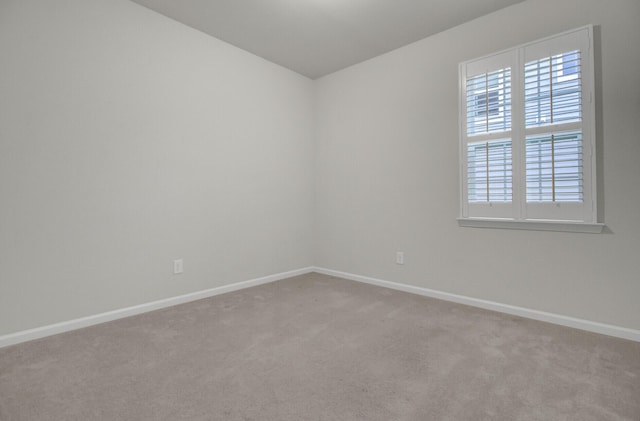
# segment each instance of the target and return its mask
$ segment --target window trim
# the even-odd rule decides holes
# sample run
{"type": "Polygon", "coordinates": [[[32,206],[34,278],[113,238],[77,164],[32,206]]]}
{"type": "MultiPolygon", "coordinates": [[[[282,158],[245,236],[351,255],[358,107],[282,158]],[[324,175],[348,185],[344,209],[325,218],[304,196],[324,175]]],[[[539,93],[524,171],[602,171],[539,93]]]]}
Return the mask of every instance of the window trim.
{"type": "Polygon", "coordinates": [[[457,219],[459,227],[486,228],[510,229],[544,231],[553,231],[597,234],[602,233],[605,223],[595,223],[546,220],[520,220],[493,218],[463,218],[461,217],[457,219]]]}
{"type": "MultiPolygon", "coordinates": [[[[597,209],[596,140],[595,97],[595,75],[593,39],[593,25],[587,25],[460,63],[459,68],[459,182],[459,211],[458,224],[462,227],[475,227],[577,232],[600,233],[605,225],[598,220],[597,209]],[[520,92],[524,84],[521,79],[526,61],[525,53],[528,49],[546,48],[545,44],[558,40],[562,44],[563,37],[568,38],[577,33],[586,31],[587,39],[583,60],[582,81],[582,120],[579,124],[589,137],[583,142],[583,149],[588,152],[583,155],[582,165],[588,167],[584,172],[585,187],[589,189],[586,195],[588,202],[580,209],[583,218],[562,220],[552,217],[550,213],[542,219],[527,217],[528,205],[526,201],[526,176],[522,167],[521,157],[525,133],[524,110],[516,109],[524,105],[524,92],[520,92]],[[466,134],[468,123],[467,117],[466,88],[467,78],[473,75],[475,68],[487,64],[487,71],[493,71],[492,63],[511,63],[512,84],[511,89],[511,113],[512,117],[511,130],[507,132],[512,141],[514,190],[512,202],[502,203],[484,203],[489,207],[505,207],[507,215],[502,211],[494,215],[484,216],[470,215],[467,187],[467,148],[471,137],[466,134]],[[516,179],[520,186],[516,193],[516,179]],[[515,119],[523,120],[516,123],[515,119]]],[[[479,135],[482,140],[504,137],[506,132],[488,133],[479,135]]],[[[555,132],[555,128],[542,126],[539,131],[549,130],[555,132]]],[[[538,131],[530,128],[527,132],[538,131]]]]}

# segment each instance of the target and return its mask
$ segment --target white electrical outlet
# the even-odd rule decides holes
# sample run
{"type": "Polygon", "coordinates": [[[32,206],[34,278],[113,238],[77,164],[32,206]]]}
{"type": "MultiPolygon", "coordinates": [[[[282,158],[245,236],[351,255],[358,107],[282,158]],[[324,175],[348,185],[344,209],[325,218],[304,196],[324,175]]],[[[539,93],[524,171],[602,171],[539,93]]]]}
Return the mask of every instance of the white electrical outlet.
{"type": "Polygon", "coordinates": [[[396,264],[400,265],[404,265],[404,252],[396,252],[396,264]]]}
{"type": "Polygon", "coordinates": [[[173,273],[175,274],[179,274],[183,273],[184,269],[184,264],[183,259],[178,259],[173,261],[173,273]]]}

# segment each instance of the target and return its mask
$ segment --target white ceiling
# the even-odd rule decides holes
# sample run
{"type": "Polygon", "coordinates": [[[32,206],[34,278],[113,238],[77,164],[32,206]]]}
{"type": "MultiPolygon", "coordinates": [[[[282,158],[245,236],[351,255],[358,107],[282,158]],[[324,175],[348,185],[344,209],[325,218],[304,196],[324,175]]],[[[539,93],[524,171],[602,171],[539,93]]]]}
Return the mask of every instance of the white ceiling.
{"type": "Polygon", "coordinates": [[[524,0],[133,0],[133,1],[231,44],[314,79],[376,56],[524,0]]]}

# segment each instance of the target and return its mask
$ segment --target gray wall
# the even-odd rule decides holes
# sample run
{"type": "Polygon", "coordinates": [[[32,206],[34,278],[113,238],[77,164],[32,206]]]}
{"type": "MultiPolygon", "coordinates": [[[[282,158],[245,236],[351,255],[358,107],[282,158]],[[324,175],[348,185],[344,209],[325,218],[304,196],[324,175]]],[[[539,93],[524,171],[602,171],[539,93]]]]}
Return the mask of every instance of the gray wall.
{"type": "Polygon", "coordinates": [[[640,221],[640,72],[640,25],[640,4],[635,0],[530,0],[313,82],[284,69],[190,29],[125,0],[0,0],[0,335],[204,289],[312,265],[637,329],[640,325],[640,221]],[[607,233],[600,235],[458,228],[457,66],[459,62],[588,23],[597,25],[602,53],[600,118],[604,209],[607,233]],[[171,260],[184,257],[186,273],[172,276],[171,260]],[[407,253],[404,267],[393,264],[398,249],[407,253]]]}
{"type": "Polygon", "coordinates": [[[315,252],[317,266],[635,329],[640,329],[640,93],[640,3],[636,0],[529,0],[321,79],[316,83],[317,107],[317,194],[315,252]],[[468,228],[457,227],[459,209],[458,176],[457,63],[590,23],[597,25],[597,43],[601,53],[600,85],[601,93],[600,135],[603,208],[607,232],[603,235],[468,228]],[[394,265],[395,252],[405,251],[406,265],[394,265]]]}
{"type": "Polygon", "coordinates": [[[312,81],[161,16],[127,0],[0,0],[0,335],[311,265],[313,128],[312,81]],[[185,274],[172,276],[172,259],[185,258],[185,274]]]}

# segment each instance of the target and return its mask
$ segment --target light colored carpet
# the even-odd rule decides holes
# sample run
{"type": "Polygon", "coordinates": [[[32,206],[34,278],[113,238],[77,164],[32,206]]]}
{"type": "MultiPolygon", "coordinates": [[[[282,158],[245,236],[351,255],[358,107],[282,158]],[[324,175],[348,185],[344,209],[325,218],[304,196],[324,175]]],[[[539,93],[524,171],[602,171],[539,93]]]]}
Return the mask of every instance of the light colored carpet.
{"type": "Polygon", "coordinates": [[[0,420],[11,420],[327,420],[640,420],[640,343],[607,337],[316,274],[310,274],[6,348],[0,350],[0,420]]]}

